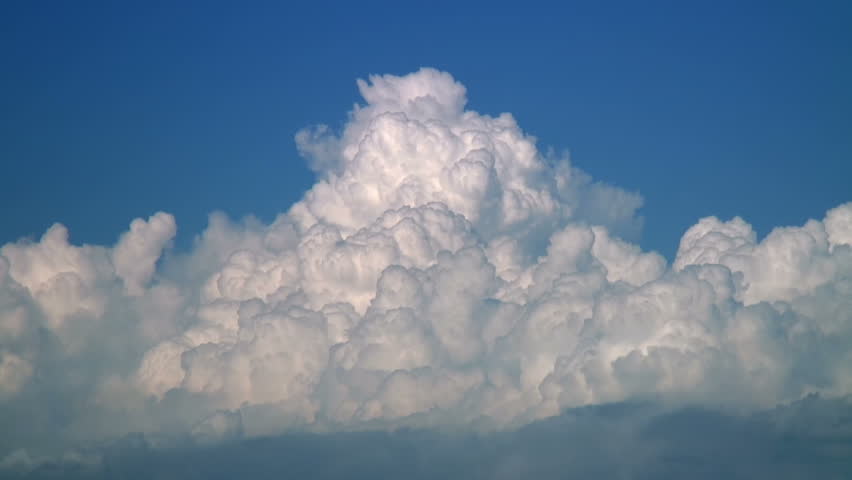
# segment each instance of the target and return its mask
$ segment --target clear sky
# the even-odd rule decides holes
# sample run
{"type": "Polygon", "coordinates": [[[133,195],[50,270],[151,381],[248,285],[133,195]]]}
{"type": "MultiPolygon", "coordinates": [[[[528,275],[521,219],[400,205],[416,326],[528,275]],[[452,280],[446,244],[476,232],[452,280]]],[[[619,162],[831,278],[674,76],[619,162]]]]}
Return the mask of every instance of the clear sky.
{"type": "Polygon", "coordinates": [[[642,193],[645,199],[642,246],[672,256],[682,232],[702,216],[744,216],[762,236],[774,225],[799,225],[852,197],[852,5],[845,1],[699,2],[574,2],[491,4],[464,2],[254,2],[249,6],[235,2],[7,2],[0,6],[0,153],[4,180],[0,195],[0,244],[25,236],[37,237],[55,221],[69,226],[73,243],[113,243],[130,219],[165,210],[177,216],[180,247],[204,228],[209,211],[221,210],[236,218],[252,213],[267,221],[291,205],[314,181],[296,150],[292,135],[301,128],[321,122],[340,127],[358,96],[354,80],[375,73],[405,74],[426,65],[450,72],[469,89],[469,108],[486,113],[511,112],[542,149],[569,150],[575,163],[599,180],[642,193]]]}

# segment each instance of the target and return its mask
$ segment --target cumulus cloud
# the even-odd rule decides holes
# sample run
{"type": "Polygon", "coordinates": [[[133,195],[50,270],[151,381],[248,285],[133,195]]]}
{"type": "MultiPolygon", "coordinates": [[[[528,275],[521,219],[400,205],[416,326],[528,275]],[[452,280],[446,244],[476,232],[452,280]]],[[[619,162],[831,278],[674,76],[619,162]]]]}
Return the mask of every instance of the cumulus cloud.
{"type": "Polygon", "coordinates": [[[374,76],[357,84],[366,103],[356,106],[342,132],[316,126],[296,135],[297,147],[319,173],[319,181],[294,205],[269,225],[250,219],[237,223],[215,213],[190,251],[162,256],[176,232],[176,221],[166,212],[133,221],[114,246],[72,246],[65,226],[53,225],[38,242],[15,242],[0,248],[0,423],[22,434],[0,440],[4,464],[22,464],[37,456],[140,431],[150,438],[184,435],[206,442],[306,430],[318,432],[409,427],[459,428],[486,431],[514,428],[579,407],[645,399],[676,405],[750,412],[792,402],[816,392],[834,399],[852,394],[852,203],[841,205],[800,227],[781,227],[760,240],[745,220],[702,219],[685,233],[671,268],[662,256],[629,243],[642,225],[640,195],[592,180],[567,159],[544,154],[508,113],[493,117],[466,110],[466,89],[447,73],[426,69],[404,76],[374,76]]]}

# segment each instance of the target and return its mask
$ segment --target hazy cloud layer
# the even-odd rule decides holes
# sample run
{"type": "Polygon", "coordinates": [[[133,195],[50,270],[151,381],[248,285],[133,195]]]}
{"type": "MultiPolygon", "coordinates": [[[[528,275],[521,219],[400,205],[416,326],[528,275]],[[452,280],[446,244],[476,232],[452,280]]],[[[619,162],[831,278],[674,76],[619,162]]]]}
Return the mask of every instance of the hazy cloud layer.
{"type": "Polygon", "coordinates": [[[25,466],[41,455],[60,455],[82,445],[142,432],[147,440],[188,436],[205,443],[292,431],[330,432],[408,427],[451,428],[483,432],[521,426],[577,407],[649,399],[675,409],[688,406],[754,413],[817,392],[829,399],[852,394],[852,203],[841,205],[803,226],[778,228],[761,241],[743,219],[703,218],[683,235],[674,264],[629,242],[641,229],[640,195],[594,181],[564,158],[543,154],[508,113],[494,118],[465,109],[466,89],[446,73],[425,69],[406,76],[378,76],[357,83],[366,103],[355,107],[342,133],[320,125],[297,134],[297,146],[321,177],[303,199],[268,225],[249,219],[236,223],[216,213],[189,253],[167,253],[177,223],[167,212],[134,221],[114,246],[73,246],[63,225],[53,225],[38,242],[22,241],[0,248],[0,431],[0,462],[25,466]]]}
{"type": "Polygon", "coordinates": [[[852,403],[810,396],[791,405],[748,415],[734,415],[698,408],[665,409],[644,402],[577,408],[527,425],[516,430],[485,433],[415,429],[391,431],[311,433],[295,432],[269,437],[233,440],[210,444],[185,438],[165,448],[136,433],[93,449],[50,460],[31,458],[21,454],[6,461],[17,468],[9,478],[231,479],[236,477],[258,479],[302,478],[323,479],[341,478],[362,479],[389,478],[434,479],[603,478],[621,480],[710,479],[847,479],[852,469],[852,403]]]}

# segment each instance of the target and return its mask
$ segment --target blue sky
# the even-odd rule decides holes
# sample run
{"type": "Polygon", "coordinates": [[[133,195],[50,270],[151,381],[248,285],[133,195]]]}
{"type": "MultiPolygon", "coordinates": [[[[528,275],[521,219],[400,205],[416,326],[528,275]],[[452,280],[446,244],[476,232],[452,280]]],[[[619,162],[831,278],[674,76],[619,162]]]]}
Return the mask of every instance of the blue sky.
{"type": "Polygon", "coordinates": [[[219,209],[237,218],[251,213],[267,221],[291,205],[314,182],[292,139],[298,129],[321,122],[340,127],[358,96],[354,80],[375,73],[404,74],[425,65],[448,71],[468,87],[469,108],[486,113],[512,112],[526,132],[539,138],[540,148],[569,149],[576,164],[600,180],[640,193],[645,197],[643,246],[672,256],[683,231],[704,215],[743,216],[763,235],[774,225],[799,224],[852,197],[852,28],[852,4],[841,2],[567,2],[563,5],[443,3],[292,3],[152,2],[4,2],[0,16],[0,149],[5,181],[0,193],[0,244],[25,236],[37,237],[55,221],[68,225],[74,243],[112,243],[132,218],[164,210],[176,215],[182,246],[205,226],[208,212],[219,209]]]}

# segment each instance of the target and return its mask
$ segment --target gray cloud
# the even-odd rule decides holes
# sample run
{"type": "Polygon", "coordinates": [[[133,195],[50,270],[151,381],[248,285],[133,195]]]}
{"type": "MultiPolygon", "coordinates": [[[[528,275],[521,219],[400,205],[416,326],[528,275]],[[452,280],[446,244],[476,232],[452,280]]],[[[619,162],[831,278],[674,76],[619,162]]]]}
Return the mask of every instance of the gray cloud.
{"type": "Polygon", "coordinates": [[[411,429],[328,433],[297,433],[250,439],[238,439],[207,445],[187,439],[176,441],[165,447],[140,435],[131,435],[95,450],[41,463],[19,456],[13,478],[206,478],[446,478],[485,479],[518,478],[707,479],[727,478],[824,479],[846,478],[852,471],[852,404],[848,400],[830,400],[811,395],[788,406],[746,415],[729,414],[700,408],[666,409],[652,403],[626,403],[577,408],[514,430],[482,434],[460,431],[411,429]]]}

